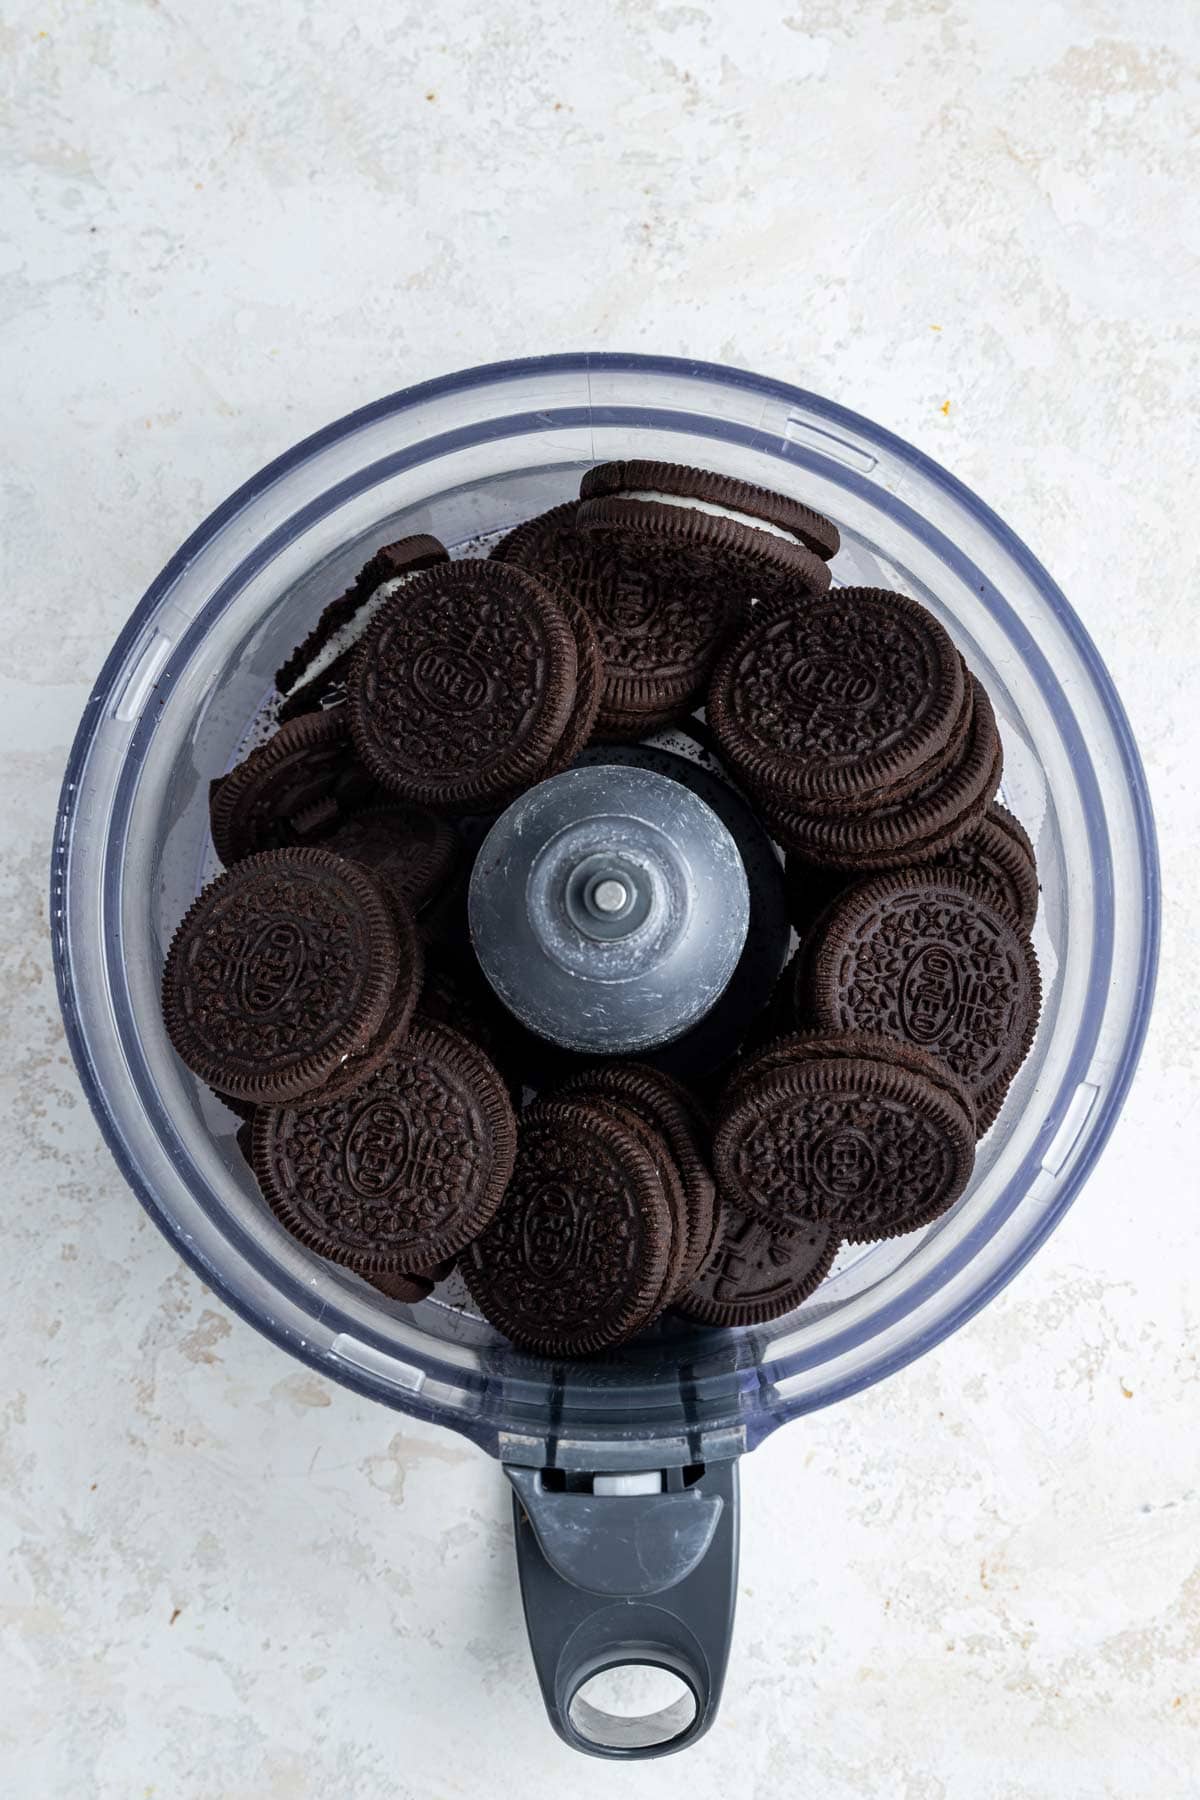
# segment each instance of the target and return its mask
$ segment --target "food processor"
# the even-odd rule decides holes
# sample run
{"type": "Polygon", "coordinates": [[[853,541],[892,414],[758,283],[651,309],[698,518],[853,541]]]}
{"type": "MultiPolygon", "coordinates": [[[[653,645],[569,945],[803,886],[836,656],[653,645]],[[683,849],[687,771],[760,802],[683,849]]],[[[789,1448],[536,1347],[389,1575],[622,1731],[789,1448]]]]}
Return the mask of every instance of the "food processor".
{"type": "MultiPolygon", "coordinates": [[[[1158,943],[1158,875],[1151,814],[1139,758],[1112,682],[1081,624],[1044,569],[995,514],[937,465],[878,426],[810,393],[745,372],[668,358],[575,354],[491,365],[409,388],[357,411],[286,452],[219,507],[168,562],[120,634],[91,696],[66,769],[52,859],[52,926],[61,1005],[81,1081],[120,1169],[160,1228],[213,1291],[284,1350],[377,1402],[461,1433],[499,1461],[513,1488],[517,1558],[531,1645],[552,1724],[575,1748],[610,1757],[649,1757],[693,1743],[713,1721],[724,1676],[736,1593],[738,1460],[777,1428],[887,1376],[955,1330],[1008,1281],[1058,1222],[1101,1150],[1126,1094],[1148,1020],[1158,943]],[[516,524],[573,496],[588,465],[628,457],[685,462],[793,495],[835,519],[842,534],[834,581],[904,590],[944,623],[993,698],[1006,752],[1002,797],[1033,837],[1043,890],[1034,937],[1046,993],[1038,1036],[960,1202],[926,1230],[884,1243],[844,1247],[824,1284],[792,1315],[761,1327],[714,1331],[671,1316],[617,1352],[562,1364],[524,1354],[482,1321],[454,1277],[415,1307],[387,1299],[353,1274],[311,1255],[273,1219],[235,1145],[236,1119],[180,1063],[166,1039],[158,998],[164,952],[179,918],[216,867],[208,832],[207,787],[262,735],[274,671],[381,542],[429,531],[457,553],[479,553],[516,524]],[[639,1663],[674,1675],[678,1698],[643,1718],[603,1709],[596,1675],[639,1663]]],[[[647,1059],[678,1072],[715,1062],[737,1042],[788,951],[776,855],[714,756],[701,721],[642,746],[592,747],[556,789],[550,835],[586,814],[602,777],[600,811],[625,820],[639,812],[620,800],[650,778],[678,781],[705,811],[706,853],[720,858],[734,841],[745,880],[737,916],[693,934],[667,997],[668,1022],[646,1027],[647,1059]],[[713,995],[707,1008],[671,1012],[697,960],[713,995]]],[[[538,1025],[524,921],[503,921],[508,888],[476,878],[476,901],[494,967],[538,1025]]],[[[638,893],[608,836],[581,836],[581,900],[596,933],[638,893]]],[[[603,1054],[611,1028],[586,1028],[577,1047],[603,1054]]]]}

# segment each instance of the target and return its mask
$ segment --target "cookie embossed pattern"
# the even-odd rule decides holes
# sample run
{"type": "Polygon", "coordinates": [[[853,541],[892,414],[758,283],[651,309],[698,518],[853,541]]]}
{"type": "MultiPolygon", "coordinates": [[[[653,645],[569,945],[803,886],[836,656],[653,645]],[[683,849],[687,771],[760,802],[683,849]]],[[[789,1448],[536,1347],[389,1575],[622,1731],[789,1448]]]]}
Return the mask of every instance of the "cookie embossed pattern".
{"type": "Polygon", "coordinates": [[[705,679],[731,619],[741,616],[742,597],[727,592],[686,554],[659,548],[651,555],[630,555],[627,542],[584,529],[579,522],[580,502],[570,501],[528,522],[504,538],[492,553],[493,559],[532,571],[574,596],[594,625],[605,672],[598,725],[604,735],[634,739],[686,715],[703,690],[705,679]]]}
{"type": "Polygon", "coordinates": [[[457,1254],[483,1230],[500,1204],[514,1163],[516,1127],[507,1093],[484,1054],[447,1027],[416,1020],[382,1065],[353,1087],[330,1096],[319,1090],[290,1108],[260,1110],[251,1158],[265,1196],[283,1223],[312,1250],[365,1274],[420,1273],[457,1254]]]}
{"type": "Polygon", "coordinates": [[[669,1267],[671,1230],[669,1207],[651,1153],[631,1128],[584,1101],[542,1102],[528,1110],[523,1121],[520,1151],[508,1195],[491,1226],[473,1244],[465,1269],[469,1288],[487,1314],[516,1340],[548,1356],[579,1355],[621,1343],[649,1320],[660,1298],[669,1267]]]}
{"type": "Polygon", "coordinates": [[[402,799],[452,812],[480,812],[538,777],[566,729],[572,709],[577,673],[575,640],[561,610],[535,580],[499,565],[460,563],[413,578],[396,606],[383,610],[359,646],[349,680],[349,710],[355,742],[367,770],[402,799]]]}
{"type": "Polygon", "coordinates": [[[846,587],[828,599],[802,607],[782,601],[756,610],[753,624],[732,645],[712,681],[708,713],[722,750],[751,787],[773,793],[783,805],[880,795],[886,789],[898,799],[928,776],[930,763],[945,749],[963,705],[965,671],[948,633],[921,607],[901,595],[846,587]]]}
{"type": "Polygon", "coordinates": [[[308,850],[267,852],[241,861],[197,899],[174,935],[163,976],[163,1005],[168,1028],[181,1054],[198,1075],[235,1097],[267,1105],[311,1090],[367,1042],[385,1019],[395,980],[396,930],[384,893],[363,870],[325,851],[308,850]]]}
{"type": "Polygon", "coordinates": [[[978,1109],[1008,1088],[1030,1048],[1040,1012],[1041,986],[1037,963],[1027,936],[990,894],[959,872],[941,870],[889,876],[859,887],[834,905],[825,918],[821,940],[811,960],[807,986],[808,1010],[825,1027],[882,1031],[936,1052],[965,1083],[978,1109]]]}

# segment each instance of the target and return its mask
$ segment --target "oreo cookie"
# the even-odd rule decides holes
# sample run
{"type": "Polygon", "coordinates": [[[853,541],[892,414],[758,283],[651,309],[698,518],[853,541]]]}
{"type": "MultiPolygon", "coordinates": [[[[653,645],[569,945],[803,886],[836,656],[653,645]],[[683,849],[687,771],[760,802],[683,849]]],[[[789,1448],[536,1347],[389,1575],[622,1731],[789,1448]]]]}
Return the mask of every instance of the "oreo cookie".
{"type": "Polygon", "coordinates": [[[937,867],[953,869],[986,888],[1025,931],[1031,931],[1038,911],[1039,889],[1036,859],[1030,839],[1019,821],[1005,806],[993,801],[980,822],[934,860],[937,867]]]}
{"type": "Polygon", "coordinates": [[[933,777],[899,799],[885,793],[872,808],[818,816],[786,809],[769,797],[759,801],[764,821],[781,846],[821,868],[863,874],[939,859],[980,824],[1003,775],[1002,746],[991,703],[981,683],[970,676],[971,705],[968,731],[961,753],[933,777]]]}
{"type": "Polygon", "coordinates": [[[164,1021],[174,1047],[190,1069],[223,1093],[259,1106],[294,1099],[319,1087],[354,1054],[365,1049],[384,1024],[394,990],[399,947],[392,909],[377,882],[366,870],[317,848],[272,851],[241,860],[204,890],[177,927],[166,958],[162,991],[164,1021]]]}
{"type": "Polygon", "coordinates": [[[799,1056],[786,1056],[741,1079],[721,1114],[714,1139],[714,1170],[721,1195],[774,1228],[824,1225],[852,1242],[891,1237],[922,1227],[940,1216],[964,1191],[974,1166],[974,1116],[941,1080],[914,1071],[892,1057],[815,1053],[799,1056]]]}
{"type": "Polygon", "coordinates": [[[824,592],[830,583],[826,562],[840,548],[840,535],[831,520],[789,497],[743,481],[688,466],[658,461],[632,460],[598,465],[581,479],[579,524],[583,530],[617,532],[627,537],[700,548],[705,556],[732,566],[745,565],[751,594],[775,587],[782,577],[797,591],[824,592]]]}
{"type": "Polygon", "coordinates": [[[402,606],[388,606],[373,622],[356,655],[349,682],[349,712],[354,738],[364,765],[381,784],[410,803],[449,813],[487,813],[545,774],[571,720],[577,693],[576,638],[555,595],[530,575],[494,562],[459,562],[415,576],[406,588],[402,606]]]}
{"type": "Polygon", "coordinates": [[[870,1030],[901,1039],[943,1060],[965,1085],[980,1117],[986,1117],[987,1102],[1012,1079],[1032,1044],[1040,1011],[1041,989],[1037,961],[1030,940],[988,889],[952,870],[918,868],[879,877],[855,888],[828,910],[810,948],[802,980],[802,1001],[816,1025],[839,1031],[870,1030]]]}
{"type": "Polygon", "coordinates": [[[693,1281],[713,1247],[715,1187],[702,1153],[708,1134],[688,1108],[688,1102],[675,1083],[655,1069],[637,1063],[621,1061],[595,1066],[571,1078],[558,1092],[562,1098],[576,1097],[614,1103],[634,1113],[662,1139],[681,1181],[685,1203],[684,1240],[678,1285],[685,1288],[693,1281]]]}
{"type": "Polygon", "coordinates": [[[449,561],[448,552],[436,537],[418,533],[382,547],[369,559],[349,589],[325,608],[316,625],[276,674],[276,688],[285,701],[279,716],[285,720],[341,703],[345,697],[345,685],[355,650],[374,617],[414,573],[449,561]]]}
{"type": "MultiPolygon", "coordinates": [[[[794,809],[805,821],[848,820],[852,822],[864,815],[874,816],[889,806],[899,806],[933,789],[949,770],[963,759],[968,747],[974,719],[975,689],[965,660],[960,657],[963,676],[962,699],[957,716],[941,745],[921,763],[919,769],[884,787],[867,786],[854,793],[808,799],[794,809]]],[[[779,794],[764,788],[762,795],[763,807],[782,813],[786,806],[779,794]]]]}
{"type": "MultiPolygon", "coordinates": [[[[996,900],[1025,931],[1031,930],[1038,910],[1039,888],[1036,860],[1029,838],[1019,821],[1000,802],[992,801],[978,824],[968,826],[952,845],[929,860],[928,867],[954,869],[988,889],[996,900]]],[[[813,863],[790,851],[785,860],[785,893],[790,921],[802,939],[810,933],[823,912],[857,881],[885,871],[876,864],[868,869],[839,868],[813,863]]],[[[919,863],[920,855],[910,847],[906,860],[919,863]]]]}
{"type": "Polygon", "coordinates": [[[572,501],[532,520],[511,533],[492,553],[493,560],[529,570],[571,594],[587,613],[594,628],[603,662],[604,678],[595,734],[609,739],[635,739],[685,716],[702,697],[709,670],[729,631],[744,615],[743,589],[721,579],[721,572],[686,549],[630,541],[615,534],[585,532],[578,524],[579,504],[572,501]]]}
{"type": "Polygon", "coordinates": [[[783,810],[802,812],[818,804],[898,800],[930,776],[953,741],[963,713],[967,672],[946,630],[921,605],[905,596],[875,589],[846,588],[800,605],[777,601],[762,605],[720,659],[710,683],[707,718],[721,752],[757,794],[772,796],[783,810]]]}
{"type": "Polygon", "coordinates": [[[740,1327],[768,1322],[794,1310],[816,1290],[828,1274],[842,1241],[836,1227],[818,1222],[789,1228],[748,1212],[723,1195],[719,1198],[720,1234],[717,1246],[702,1272],[676,1301],[676,1310],[689,1319],[714,1327],[740,1327]]]}
{"type": "Polygon", "coordinates": [[[670,1256],[672,1220],[653,1159],[633,1129],[581,1100],[533,1104],[522,1116],[517,1161],[504,1202],[486,1231],[472,1243],[460,1266],[483,1316],[521,1348],[552,1357],[577,1357],[626,1341],[653,1317],[661,1299],[670,1256]]]}
{"type": "Polygon", "coordinates": [[[648,1324],[667,1306],[685,1283],[685,1268],[690,1246],[689,1215],[681,1175],[663,1135],[635,1110],[603,1095],[587,1092],[573,1097],[622,1123],[637,1137],[652,1159],[671,1221],[668,1257],[661,1287],[648,1324]]]}
{"type": "Polygon", "coordinates": [[[604,681],[604,667],[598,639],[589,615],[571,593],[547,580],[545,585],[551,587],[571,629],[575,642],[577,671],[575,695],[567,725],[557,745],[543,778],[563,771],[570,767],[592,739],[600,712],[604,681]]]}
{"type": "Polygon", "coordinates": [[[722,1118],[752,1085],[781,1070],[807,1060],[848,1058],[869,1059],[902,1069],[943,1090],[950,1101],[974,1122],[974,1106],[968,1090],[954,1072],[934,1056],[903,1040],[868,1031],[833,1032],[815,1028],[800,1028],[781,1033],[751,1055],[740,1060],[720,1098],[719,1109],[722,1118]]]}
{"type": "Polygon", "coordinates": [[[227,868],[251,854],[289,847],[327,837],[354,812],[378,797],[380,792],[357,760],[345,714],[313,714],[285,725],[210,788],[210,828],[216,852],[227,868]]]}
{"type": "Polygon", "coordinates": [[[423,1275],[464,1248],[487,1226],[499,1206],[512,1171],[516,1145],[516,1123],[504,1085],[485,1055],[454,1031],[417,1020],[392,1055],[357,1085],[292,1106],[260,1110],[254,1126],[254,1166],[264,1197],[281,1223],[311,1250],[368,1276],[423,1275]]]}
{"type": "Polygon", "coordinates": [[[425,953],[423,943],[411,910],[385,876],[376,876],[388,902],[396,937],[396,951],[388,1009],[380,1029],[365,1046],[349,1055],[321,1085],[306,1096],[309,1101],[332,1099],[356,1086],[392,1057],[409,1032],[424,982],[425,953]]]}

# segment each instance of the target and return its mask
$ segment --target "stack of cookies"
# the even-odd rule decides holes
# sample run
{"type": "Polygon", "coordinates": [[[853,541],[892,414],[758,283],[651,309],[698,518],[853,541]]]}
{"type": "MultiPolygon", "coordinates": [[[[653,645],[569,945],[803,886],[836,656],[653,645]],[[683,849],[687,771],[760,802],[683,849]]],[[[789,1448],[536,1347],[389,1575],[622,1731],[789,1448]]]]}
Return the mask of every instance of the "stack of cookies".
{"type": "Polygon", "coordinates": [[[614,1061],[583,1072],[523,1112],[517,1163],[504,1204],[463,1261],[465,1277],[484,1315],[522,1346],[553,1357],[580,1355],[618,1343],[651,1323],[665,1308],[685,1303],[693,1285],[713,1259],[717,1226],[714,1185],[707,1161],[708,1128],[694,1101],[661,1072],[638,1064],[614,1061]]]}
{"type": "Polygon", "coordinates": [[[918,602],[881,590],[846,587],[801,610],[784,602],[764,603],[727,649],[713,673],[707,714],[719,748],[754,797],[776,841],[802,862],[849,874],[922,862],[949,848],[983,816],[1002,776],[1002,751],[994,714],[984,687],[971,675],[944,628],[918,602]]]}
{"type": "Polygon", "coordinates": [[[210,789],[211,836],[226,872],[204,890],[175,932],[163,975],[164,1020],[179,1056],[242,1118],[239,1140],[274,1216],[308,1249],[354,1271],[397,1305],[414,1305],[456,1265],[483,1315],[523,1349],[555,1358],[596,1353],[628,1340],[669,1308],[709,1327],[756,1324],[797,1307],[827,1276],[839,1247],[917,1230],[943,1215],[969,1183],[977,1139],[995,1120],[1036,1033],[1041,989],[1030,937],[1039,898],[1034,852],[1020,824],[996,799],[1003,754],[991,700],[937,618],[907,595],[830,584],[838,529],[803,503],[740,481],[660,462],[622,462],[589,470],[578,498],[518,527],[484,560],[456,560],[425,534],[381,547],[278,672],[278,730],[210,789]],[[597,742],[641,740],[701,712],[730,779],[746,793],[780,850],[796,947],[769,1005],[701,1099],[655,1067],[615,1057],[545,1085],[546,1054],[487,988],[464,932],[463,886],[479,826],[597,742]]]}
{"type": "Polygon", "coordinates": [[[415,920],[397,885],[346,854],[322,846],[268,850],[242,859],[203,891],[173,937],[164,970],[163,1003],[167,1029],[181,1056],[243,1120],[240,1142],[276,1215],[309,1248],[360,1273],[392,1296],[416,1301],[497,1211],[512,1174],[517,1127],[509,1092],[488,1059],[467,1034],[418,1013],[424,958],[415,920]]]}
{"type": "Polygon", "coordinates": [[[829,560],[841,543],[835,526],[800,503],[749,484],[661,462],[632,461],[598,466],[583,477],[580,502],[566,503],[516,529],[492,553],[492,559],[523,569],[575,596],[594,624],[604,664],[597,733],[608,740],[635,740],[682,719],[703,702],[711,669],[721,648],[761,595],[779,593],[798,598],[823,594],[830,586],[829,560]]]}

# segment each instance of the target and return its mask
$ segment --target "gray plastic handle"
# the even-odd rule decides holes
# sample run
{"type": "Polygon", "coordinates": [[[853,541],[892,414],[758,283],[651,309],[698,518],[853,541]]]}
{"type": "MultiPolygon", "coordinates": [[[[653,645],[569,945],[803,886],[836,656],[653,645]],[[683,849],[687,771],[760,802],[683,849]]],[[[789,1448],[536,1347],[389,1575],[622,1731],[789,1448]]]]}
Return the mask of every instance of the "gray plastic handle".
{"type": "Polygon", "coordinates": [[[671,1753],[697,1741],[711,1726],[719,1706],[733,1626],[737,1582],[739,1505],[736,1461],[708,1464],[698,1478],[686,1484],[683,1470],[663,1471],[660,1493],[594,1492],[592,1482],[611,1489],[631,1485],[620,1478],[572,1477],[564,1487],[548,1486],[542,1470],[504,1465],[514,1492],[514,1528],[523,1606],[533,1658],[552,1726],[572,1748],[597,1756],[629,1760],[671,1753]],[[659,1712],[628,1718],[598,1709],[579,1690],[600,1672],[632,1663],[668,1669],[685,1683],[688,1693],[659,1712]]]}

